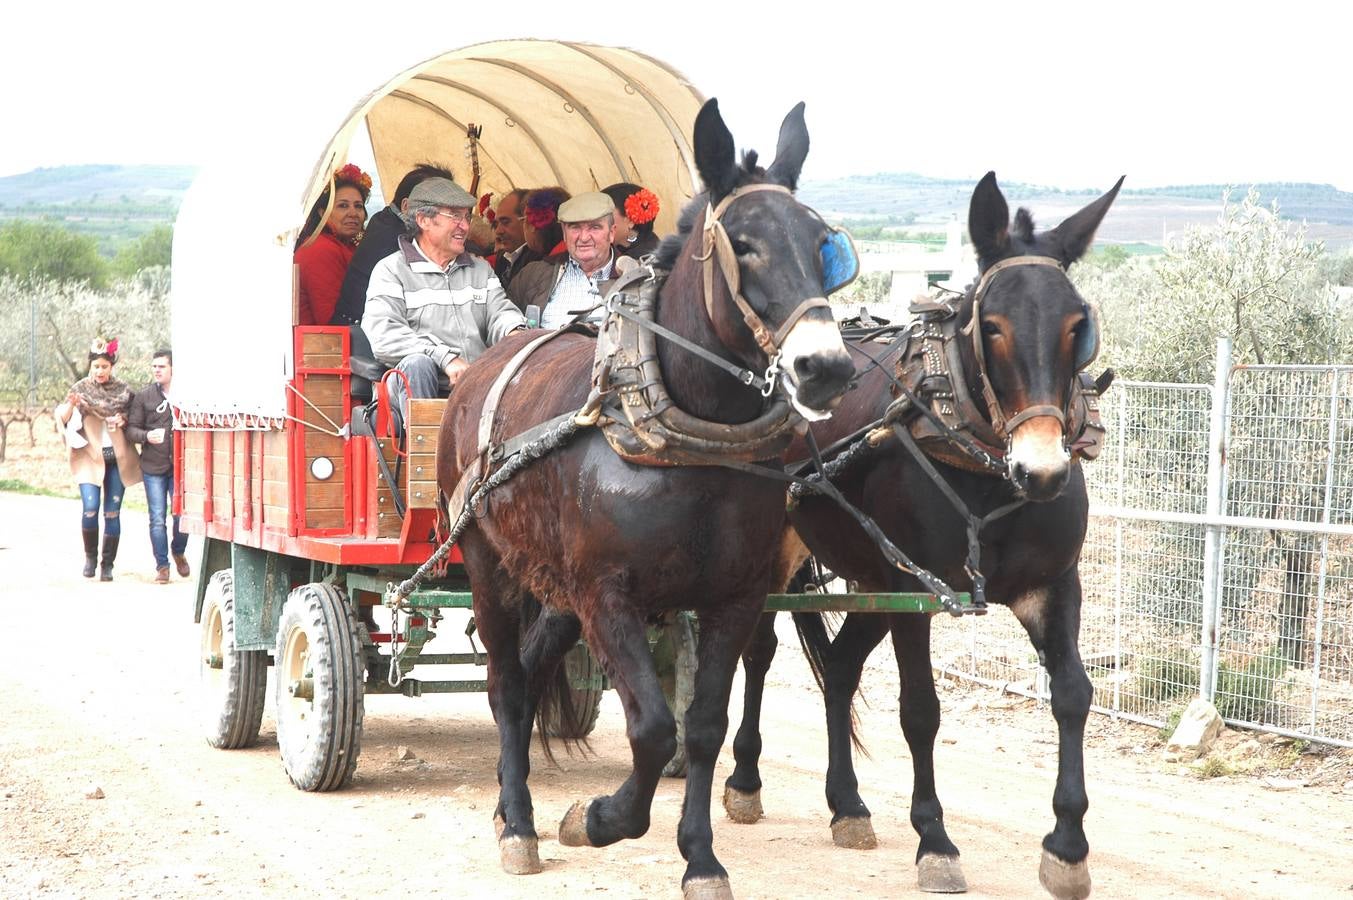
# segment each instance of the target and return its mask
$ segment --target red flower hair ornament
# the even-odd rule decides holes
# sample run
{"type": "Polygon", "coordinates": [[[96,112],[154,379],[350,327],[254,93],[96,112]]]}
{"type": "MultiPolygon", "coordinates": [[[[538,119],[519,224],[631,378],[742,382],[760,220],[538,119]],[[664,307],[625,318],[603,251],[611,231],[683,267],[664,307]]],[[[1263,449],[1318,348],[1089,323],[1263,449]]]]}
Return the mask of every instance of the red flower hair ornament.
{"type": "Polygon", "coordinates": [[[493,193],[489,192],[480,197],[478,202],[477,209],[479,216],[491,224],[496,220],[496,212],[491,208],[491,204],[493,193]]]}
{"type": "Polygon", "coordinates": [[[106,339],[99,337],[92,342],[89,353],[91,357],[105,355],[113,359],[116,359],[119,343],[117,338],[106,339]]]}
{"type": "Polygon", "coordinates": [[[642,189],[627,197],[624,204],[624,210],[626,217],[635,224],[642,225],[653,221],[659,213],[660,207],[658,197],[647,189],[642,189]]]}
{"type": "Polygon", "coordinates": [[[359,186],[365,192],[369,192],[373,186],[371,177],[354,164],[348,163],[336,170],[334,176],[335,181],[346,181],[359,186]]]}
{"type": "Polygon", "coordinates": [[[526,221],[536,230],[541,230],[546,228],[553,224],[556,218],[556,212],[554,208],[548,206],[542,207],[528,207],[525,217],[526,221]]]}

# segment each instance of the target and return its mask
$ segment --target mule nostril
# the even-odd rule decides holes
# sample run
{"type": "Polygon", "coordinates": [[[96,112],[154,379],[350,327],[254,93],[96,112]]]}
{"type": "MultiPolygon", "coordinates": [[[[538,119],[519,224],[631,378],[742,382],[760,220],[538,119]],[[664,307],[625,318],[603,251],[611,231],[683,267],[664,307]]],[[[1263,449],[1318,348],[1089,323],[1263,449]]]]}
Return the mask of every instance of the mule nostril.
{"type": "Polygon", "coordinates": [[[800,356],[794,363],[794,372],[799,383],[804,383],[820,377],[822,372],[822,364],[817,355],[800,356]]]}
{"type": "Polygon", "coordinates": [[[1016,460],[1010,467],[1010,473],[1012,481],[1019,487],[1023,487],[1027,485],[1028,477],[1028,470],[1025,464],[1016,460]]]}

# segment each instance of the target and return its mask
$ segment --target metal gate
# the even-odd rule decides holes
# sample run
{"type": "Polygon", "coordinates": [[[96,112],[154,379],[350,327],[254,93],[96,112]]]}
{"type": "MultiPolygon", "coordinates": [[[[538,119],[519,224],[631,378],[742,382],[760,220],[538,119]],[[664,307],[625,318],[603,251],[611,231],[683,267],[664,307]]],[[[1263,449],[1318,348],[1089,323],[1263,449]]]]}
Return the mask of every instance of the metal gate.
{"type": "MultiPolygon", "coordinates": [[[[1116,382],[1102,406],[1110,441],[1102,457],[1087,467],[1092,516],[1080,567],[1085,594],[1080,649],[1097,692],[1095,710],[1159,725],[1197,693],[1211,699],[1228,722],[1349,747],[1353,745],[1353,366],[1231,366],[1229,339],[1219,341],[1214,385],[1116,382]]],[[[1023,631],[1009,614],[999,611],[983,620],[935,621],[936,668],[1031,695],[1047,697],[1046,681],[1023,631]]]]}

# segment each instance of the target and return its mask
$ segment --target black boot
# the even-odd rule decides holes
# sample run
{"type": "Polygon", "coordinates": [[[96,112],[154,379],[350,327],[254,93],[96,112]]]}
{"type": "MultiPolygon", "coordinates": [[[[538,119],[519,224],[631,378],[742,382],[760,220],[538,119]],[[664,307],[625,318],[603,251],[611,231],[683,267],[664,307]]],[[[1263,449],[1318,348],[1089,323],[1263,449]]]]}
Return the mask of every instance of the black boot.
{"type": "Polygon", "coordinates": [[[84,577],[89,578],[94,577],[98,560],[98,530],[82,529],[82,534],[85,553],[85,563],[82,573],[84,577]]]}
{"type": "Polygon", "coordinates": [[[110,536],[105,534],[103,542],[99,577],[101,581],[111,581],[113,566],[117,553],[120,536],[110,536]]]}

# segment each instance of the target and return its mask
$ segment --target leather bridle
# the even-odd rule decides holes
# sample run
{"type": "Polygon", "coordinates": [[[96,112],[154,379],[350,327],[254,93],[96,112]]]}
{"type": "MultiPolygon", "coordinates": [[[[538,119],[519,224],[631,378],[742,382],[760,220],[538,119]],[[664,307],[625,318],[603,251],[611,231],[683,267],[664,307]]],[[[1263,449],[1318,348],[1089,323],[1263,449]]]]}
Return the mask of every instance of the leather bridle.
{"type": "Polygon", "coordinates": [[[721,219],[736,200],[751,193],[770,191],[794,196],[788,188],[775,184],[762,183],[743,186],[726,195],[717,206],[707,206],[702,227],[704,238],[702,254],[694,258],[702,261],[706,310],[712,324],[716,320],[714,314],[714,275],[716,263],[722,273],[730,294],[759,347],[772,362],[774,368],[784,339],[803,315],[817,307],[831,309],[825,297],[819,296],[806,299],[797,306],[773,334],[742,294],[738,262],[729,237],[721,219]]]}
{"type": "MultiPolygon", "coordinates": [[[[998,399],[987,370],[981,331],[981,303],[991,284],[1000,273],[1016,266],[1048,266],[1063,271],[1062,262],[1050,256],[1023,255],[1000,260],[988,268],[983,274],[974,290],[970,321],[960,331],[970,339],[976,365],[976,373],[983,398],[990,417],[992,428],[1000,439],[1008,444],[1015,429],[1025,422],[1037,417],[1051,417],[1057,420],[1064,434],[1067,428],[1070,404],[1074,402],[1075,391],[1069,392],[1066,408],[1045,404],[1032,405],[1008,417],[998,399]]],[[[1083,360],[1077,360],[1077,373],[1094,360],[1092,355],[1083,360]]]]}

